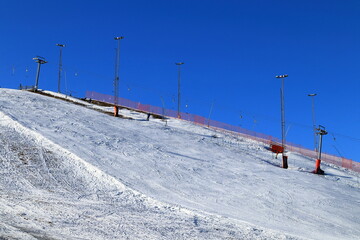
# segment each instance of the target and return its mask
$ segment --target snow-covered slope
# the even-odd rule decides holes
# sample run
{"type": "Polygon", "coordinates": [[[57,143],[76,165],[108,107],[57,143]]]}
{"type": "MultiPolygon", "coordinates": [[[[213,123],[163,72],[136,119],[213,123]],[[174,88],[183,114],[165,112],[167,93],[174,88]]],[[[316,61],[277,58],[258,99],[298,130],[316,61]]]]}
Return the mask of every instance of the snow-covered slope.
{"type": "Polygon", "coordinates": [[[100,108],[84,102],[84,106],[28,92],[0,88],[0,159],[1,169],[0,190],[0,237],[14,239],[280,239],[360,239],[360,193],[359,174],[329,165],[321,166],[329,175],[319,176],[308,173],[314,168],[314,161],[296,154],[289,154],[289,170],[278,168],[280,162],[260,143],[208,129],[175,119],[168,120],[166,125],[162,120],[151,119],[145,122],[146,115],[122,109],[122,114],[133,119],[115,118],[92,109],[100,108]]]}

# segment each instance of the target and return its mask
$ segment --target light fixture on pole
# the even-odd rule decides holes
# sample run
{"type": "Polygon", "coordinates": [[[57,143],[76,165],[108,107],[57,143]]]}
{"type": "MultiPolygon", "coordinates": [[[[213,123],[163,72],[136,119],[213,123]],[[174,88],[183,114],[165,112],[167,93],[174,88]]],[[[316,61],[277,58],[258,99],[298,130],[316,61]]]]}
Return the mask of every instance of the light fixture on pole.
{"type": "Polygon", "coordinates": [[[40,72],[41,64],[44,64],[48,62],[42,57],[38,56],[32,59],[35,60],[36,63],[38,63],[36,78],[34,89],[34,91],[37,91],[38,89],[38,84],[40,72]]]}
{"type": "Polygon", "coordinates": [[[315,94],[308,94],[308,96],[310,96],[312,100],[312,117],[313,125],[314,141],[314,148],[316,152],[317,150],[317,141],[316,134],[317,136],[316,130],[317,132],[316,128],[315,113],[314,98],[317,94],[313,93],[315,94]]]}
{"type": "Polygon", "coordinates": [[[122,36],[118,37],[114,37],[114,40],[118,41],[118,44],[116,53],[115,68],[114,87],[114,116],[117,117],[118,115],[118,107],[119,89],[119,76],[120,58],[120,40],[125,38],[122,36]]]}
{"type": "Polygon", "coordinates": [[[322,136],[328,134],[328,133],[323,126],[319,125],[320,126],[316,129],[319,136],[318,153],[317,159],[316,160],[315,169],[312,173],[324,175],[324,171],[320,168],[321,161],[322,145],[322,136]]]}
{"type": "Polygon", "coordinates": [[[66,46],[63,44],[56,44],[56,46],[59,46],[60,52],[59,59],[59,63],[58,78],[58,93],[60,93],[61,80],[62,66],[62,48],[66,46]]]}
{"type": "Polygon", "coordinates": [[[175,63],[178,67],[178,102],[177,117],[180,118],[181,118],[180,108],[181,100],[181,65],[185,64],[183,63],[185,62],[177,62],[179,63],[175,63]]]}
{"type": "Polygon", "coordinates": [[[280,78],[282,80],[280,93],[281,97],[281,120],[282,138],[282,153],[283,163],[282,167],[286,169],[288,168],[287,156],[285,154],[285,145],[286,141],[285,126],[285,115],[284,96],[284,78],[288,77],[288,75],[286,74],[284,75],[277,75],[276,78],[280,78]]]}

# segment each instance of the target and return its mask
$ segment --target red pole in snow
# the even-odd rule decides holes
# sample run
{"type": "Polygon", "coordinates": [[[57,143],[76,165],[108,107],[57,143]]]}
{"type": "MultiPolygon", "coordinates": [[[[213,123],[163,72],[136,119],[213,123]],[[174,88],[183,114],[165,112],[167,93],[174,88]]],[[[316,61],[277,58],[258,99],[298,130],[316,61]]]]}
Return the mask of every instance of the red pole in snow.
{"type": "Polygon", "coordinates": [[[114,117],[118,117],[119,116],[118,111],[119,113],[118,108],[118,106],[115,105],[114,108],[114,117]]]}

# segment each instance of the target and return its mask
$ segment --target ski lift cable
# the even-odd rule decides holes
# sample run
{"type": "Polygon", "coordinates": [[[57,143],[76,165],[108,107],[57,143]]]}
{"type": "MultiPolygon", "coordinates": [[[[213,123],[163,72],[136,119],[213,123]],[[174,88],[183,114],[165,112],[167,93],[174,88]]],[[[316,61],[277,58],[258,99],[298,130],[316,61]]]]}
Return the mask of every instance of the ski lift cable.
{"type": "Polygon", "coordinates": [[[293,124],[289,124],[285,133],[285,137],[287,137],[287,135],[292,125],[293,124]]]}
{"type": "Polygon", "coordinates": [[[334,133],[331,133],[331,134],[333,138],[334,144],[332,145],[334,148],[342,158],[344,158],[344,154],[341,154],[344,152],[340,149],[342,149],[339,143],[336,138],[334,133]]]}
{"type": "Polygon", "coordinates": [[[360,142],[360,139],[355,137],[342,134],[334,132],[330,132],[328,133],[335,134],[339,137],[345,138],[353,141],[357,141],[360,142]]]}
{"type": "Polygon", "coordinates": [[[334,145],[332,145],[336,151],[337,151],[341,158],[344,158],[343,153],[342,155],[338,148],[334,145]]]}

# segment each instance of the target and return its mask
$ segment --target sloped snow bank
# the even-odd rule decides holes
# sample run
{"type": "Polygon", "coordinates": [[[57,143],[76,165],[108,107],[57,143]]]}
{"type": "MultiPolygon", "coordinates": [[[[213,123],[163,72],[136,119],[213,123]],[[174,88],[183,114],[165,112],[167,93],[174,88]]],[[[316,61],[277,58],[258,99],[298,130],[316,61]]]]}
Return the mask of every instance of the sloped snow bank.
{"type": "MultiPolygon", "coordinates": [[[[99,173],[92,176],[93,171],[82,172],[84,168],[78,174],[60,175],[60,190],[49,193],[39,185],[28,193],[31,197],[17,201],[26,204],[36,199],[62,199],[59,203],[65,214],[58,222],[71,220],[67,232],[55,231],[59,225],[45,227],[55,235],[64,233],[68,236],[80,236],[86,239],[97,236],[141,239],[142,232],[151,239],[281,239],[296,236],[313,239],[356,239],[360,234],[357,227],[360,223],[359,194],[359,175],[324,164],[323,169],[332,175],[319,176],[308,173],[313,169],[314,161],[297,154],[290,153],[288,170],[278,168],[279,162],[261,143],[203,128],[181,121],[170,119],[167,126],[160,120],[143,121],[146,116],[125,110],[121,112],[130,116],[135,120],[114,118],[79,106],[31,93],[0,89],[0,110],[11,119],[76,156],[81,156],[81,160],[75,162],[85,162],[99,173]],[[123,222],[135,215],[137,220],[127,222],[124,229],[118,228],[111,222],[93,216],[101,216],[109,210],[115,222],[123,222]],[[125,191],[103,186],[102,173],[106,179],[113,179],[125,187],[125,191]],[[127,190],[139,193],[150,201],[142,201],[136,196],[127,201],[121,198],[127,190]],[[95,221],[97,228],[91,234],[87,229],[93,226],[81,217],[90,215],[95,221]],[[95,190],[89,195],[81,192],[82,186],[95,190]],[[77,177],[87,180],[78,186],[72,186],[78,181],[77,177]],[[109,225],[111,229],[117,229],[108,236],[99,233],[110,232],[109,225]],[[66,191],[68,184],[77,190],[66,191]],[[134,233],[130,234],[127,229],[132,229],[134,233]],[[78,204],[71,205],[71,200],[78,204]],[[74,229],[82,229],[73,233],[74,229]],[[124,232],[130,235],[120,235],[124,232]],[[143,215],[144,211],[150,214],[143,215]],[[40,191],[37,195],[32,193],[40,191]]],[[[15,177],[20,181],[27,182],[27,177],[15,177]]],[[[39,161],[56,163],[55,157],[49,157],[50,161],[39,161]]],[[[79,169],[78,163],[72,163],[73,169],[79,169]]],[[[70,167],[60,166],[60,172],[70,167]]],[[[46,201],[52,206],[57,205],[52,201],[46,201]]],[[[45,148],[53,149],[44,143],[45,148]]],[[[31,229],[35,228],[40,223],[36,223],[31,229]]],[[[46,206],[42,204],[34,209],[46,206]]],[[[53,178],[46,177],[46,182],[53,178]]],[[[42,173],[47,177],[45,169],[42,173]]],[[[14,199],[10,196],[7,201],[14,199]]]]}
{"type": "Polygon", "coordinates": [[[0,238],[5,239],[255,239],[292,239],[282,234],[254,227],[249,224],[232,221],[200,212],[195,212],[176,206],[161,203],[127,187],[116,179],[35,131],[25,127],[11,117],[0,112],[0,142],[2,147],[0,153],[1,172],[0,187],[1,191],[0,200],[0,238]]]}

